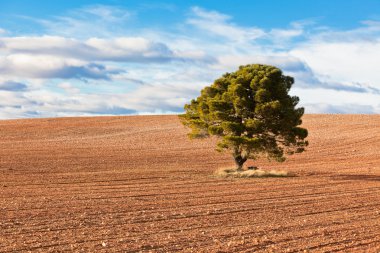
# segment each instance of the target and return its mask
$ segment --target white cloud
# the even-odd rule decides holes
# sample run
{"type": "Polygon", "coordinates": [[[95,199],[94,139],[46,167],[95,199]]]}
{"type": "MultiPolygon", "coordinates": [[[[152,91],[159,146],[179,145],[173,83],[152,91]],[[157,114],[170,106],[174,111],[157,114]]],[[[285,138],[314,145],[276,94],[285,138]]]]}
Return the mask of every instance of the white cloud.
{"type": "Polygon", "coordinates": [[[297,37],[303,34],[303,30],[301,29],[272,29],[271,31],[271,35],[275,37],[277,38],[275,39],[283,39],[281,40],[297,37]]]}
{"type": "Polygon", "coordinates": [[[86,45],[90,46],[95,49],[95,57],[101,60],[127,61],[131,61],[138,62],[145,61],[149,62],[154,61],[165,61],[174,59],[175,57],[173,53],[165,44],[161,43],[155,43],[148,40],[144,38],[138,37],[131,37],[127,38],[124,37],[111,40],[92,38],[86,41],[86,45]]]}
{"type": "Polygon", "coordinates": [[[307,40],[302,42],[294,47],[289,51],[289,55],[295,56],[305,61],[320,79],[327,82],[344,82],[359,83],[376,87],[380,90],[380,78],[377,67],[380,57],[380,22],[372,21],[364,21],[361,27],[354,29],[341,31],[327,30],[312,35],[307,40]]]}
{"type": "Polygon", "coordinates": [[[300,97],[300,105],[306,107],[306,113],[328,113],[326,112],[334,113],[380,113],[380,102],[378,94],[364,93],[356,93],[348,91],[342,90],[336,90],[319,88],[313,89],[304,89],[296,87],[292,89],[291,93],[300,97]],[[364,110],[368,108],[367,112],[364,110]]]}
{"type": "Polygon", "coordinates": [[[89,6],[83,8],[70,11],[63,16],[57,16],[51,19],[34,19],[32,20],[44,26],[48,34],[69,37],[83,38],[96,37],[102,37],[104,38],[124,34],[128,31],[125,26],[133,16],[131,12],[123,8],[111,6],[99,5],[95,5],[89,6]]]}
{"type": "Polygon", "coordinates": [[[340,42],[318,41],[319,42],[306,43],[290,51],[290,54],[304,60],[315,72],[318,75],[325,80],[330,81],[357,82],[376,86],[380,89],[380,76],[378,73],[378,67],[380,56],[380,41],[376,42],[350,41],[352,42],[340,42]]]}
{"type": "Polygon", "coordinates": [[[0,38],[0,43],[4,53],[15,54],[36,55],[37,58],[40,55],[48,55],[63,58],[67,57],[87,61],[118,61],[145,62],[166,61],[178,58],[174,54],[165,44],[153,42],[141,37],[120,37],[109,39],[92,38],[82,41],[76,39],[53,36],[42,36],[40,37],[16,37],[0,38]]]}
{"type": "Polygon", "coordinates": [[[52,57],[54,56],[40,55],[16,54],[12,54],[5,57],[0,58],[0,73],[11,78],[13,77],[38,78],[50,79],[51,78],[59,78],[66,79],[75,78],[79,79],[83,78],[96,79],[109,79],[112,74],[118,73],[121,71],[108,69],[102,65],[93,63],[89,63],[75,59],[52,57]]]}
{"type": "Polygon", "coordinates": [[[194,7],[188,17],[178,29],[129,31],[124,25],[136,16],[133,12],[118,8],[97,5],[74,11],[65,16],[56,17],[51,20],[37,20],[46,28],[45,35],[6,37],[0,38],[0,118],[113,114],[181,112],[184,104],[199,95],[201,89],[226,72],[235,71],[239,65],[258,63],[278,66],[288,75],[294,76],[296,81],[292,93],[301,97],[301,106],[305,106],[307,112],[364,113],[380,113],[380,80],[376,70],[380,49],[380,23],[373,21],[366,21],[356,29],[338,31],[327,28],[322,29],[307,21],[298,21],[281,27],[269,29],[241,26],[233,22],[233,17],[217,12],[194,7]]]}
{"type": "Polygon", "coordinates": [[[65,91],[70,94],[78,94],[80,93],[80,89],[67,82],[64,82],[57,85],[57,86],[65,91]]]}
{"type": "Polygon", "coordinates": [[[220,36],[233,41],[243,42],[247,41],[251,41],[264,36],[267,34],[261,29],[252,27],[244,28],[238,26],[230,22],[231,17],[214,11],[207,11],[201,8],[197,7],[193,7],[192,10],[194,17],[188,19],[187,23],[207,32],[208,34],[212,34],[220,36]]]}
{"type": "Polygon", "coordinates": [[[289,28],[275,28],[271,29],[268,33],[267,39],[272,40],[276,47],[285,48],[290,46],[289,41],[298,37],[305,35],[305,27],[310,26],[314,24],[314,22],[310,20],[302,20],[300,21],[292,22],[289,28]]]}
{"type": "Polygon", "coordinates": [[[380,112],[379,108],[375,108],[371,105],[345,104],[336,105],[332,104],[322,103],[318,103],[314,104],[307,104],[303,105],[307,108],[307,113],[330,114],[371,114],[378,113],[380,112]]]}
{"type": "Polygon", "coordinates": [[[114,94],[111,99],[107,100],[104,99],[104,95],[96,94],[71,94],[67,96],[61,93],[44,90],[34,90],[23,93],[19,93],[7,91],[0,91],[0,118],[40,117],[74,116],[81,115],[101,115],[124,114],[137,113],[133,109],[129,109],[122,96],[114,94]]]}
{"type": "Polygon", "coordinates": [[[166,84],[144,85],[140,87],[136,90],[130,93],[125,95],[125,100],[130,106],[138,111],[149,112],[162,111],[181,112],[183,109],[183,105],[193,98],[198,95],[199,87],[192,87],[187,84],[177,84],[166,84]]]}

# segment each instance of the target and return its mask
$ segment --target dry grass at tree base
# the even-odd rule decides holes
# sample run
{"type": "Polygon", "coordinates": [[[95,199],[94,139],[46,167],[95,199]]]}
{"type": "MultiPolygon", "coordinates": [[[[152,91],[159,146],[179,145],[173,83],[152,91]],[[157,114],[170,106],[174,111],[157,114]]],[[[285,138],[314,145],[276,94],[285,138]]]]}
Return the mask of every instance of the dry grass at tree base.
{"type": "Polygon", "coordinates": [[[228,168],[218,168],[214,173],[215,177],[228,178],[255,178],[276,177],[292,177],[297,176],[293,173],[292,173],[282,170],[272,170],[268,171],[260,169],[254,169],[240,170],[228,168]]]}

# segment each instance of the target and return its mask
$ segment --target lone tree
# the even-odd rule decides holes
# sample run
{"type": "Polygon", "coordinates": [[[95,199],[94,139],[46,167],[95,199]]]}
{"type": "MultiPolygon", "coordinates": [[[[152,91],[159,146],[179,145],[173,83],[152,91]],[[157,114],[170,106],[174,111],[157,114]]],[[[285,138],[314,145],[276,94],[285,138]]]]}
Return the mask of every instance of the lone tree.
{"type": "Polygon", "coordinates": [[[180,115],[182,123],[191,129],[190,138],[203,138],[212,135],[218,136],[220,140],[217,145],[217,151],[231,150],[238,170],[242,170],[243,164],[249,159],[256,159],[264,154],[268,159],[283,162],[286,155],[303,152],[308,143],[305,139],[308,134],[307,130],[298,126],[302,123],[301,117],[304,113],[304,108],[295,108],[299,101],[298,96],[290,96],[288,93],[294,81],[292,77],[283,75],[281,70],[272,66],[257,64],[241,66],[236,72],[225,74],[211,85],[204,88],[198,98],[185,105],[185,114],[180,115]]]}

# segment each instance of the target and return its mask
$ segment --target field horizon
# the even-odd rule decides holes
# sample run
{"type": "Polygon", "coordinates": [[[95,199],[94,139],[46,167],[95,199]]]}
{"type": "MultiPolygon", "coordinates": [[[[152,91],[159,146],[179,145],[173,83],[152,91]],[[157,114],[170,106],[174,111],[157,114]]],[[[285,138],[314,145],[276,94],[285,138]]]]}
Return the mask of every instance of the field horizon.
{"type": "Polygon", "coordinates": [[[179,251],[186,252],[340,252],[379,252],[380,245],[380,137],[378,128],[380,124],[380,115],[362,114],[305,114],[302,123],[309,131],[309,146],[306,152],[289,157],[284,163],[269,162],[263,159],[247,162],[247,166],[254,165],[267,170],[284,170],[295,173],[296,177],[278,178],[223,179],[214,177],[213,173],[217,168],[234,165],[231,154],[215,152],[215,139],[189,140],[186,135],[188,131],[180,122],[177,115],[143,115],[45,118],[0,120],[0,252],[26,252],[30,251],[47,252],[77,251],[98,252],[138,251],[167,252],[179,251]]]}

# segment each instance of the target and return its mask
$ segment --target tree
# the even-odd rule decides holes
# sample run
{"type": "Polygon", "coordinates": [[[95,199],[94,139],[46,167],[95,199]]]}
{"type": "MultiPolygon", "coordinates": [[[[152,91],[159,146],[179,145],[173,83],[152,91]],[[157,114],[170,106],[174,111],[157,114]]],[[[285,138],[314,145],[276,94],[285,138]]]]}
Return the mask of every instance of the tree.
{"type": "Polygon", "coordinates": [[[288,94],[294,81],[292,77],[283,75],[281,70],[272,66],[257,64],[241,66],[236,72],[225,74],[211,85],[204,88],[198,98],[191,100],[190,104],[185,104],[185,114],[180,115],[181,122],[191,129],[190,138],[203,138],[212,135],[219,137],[217,151],[229,150],[231,151],[238,170],[242,170],[244,163],[249,159],[256,159],[264,155],[270,160],[275,160],[281,162],[285,161],[285,155],[303,152],[308,143],[305,139],[308,134],[307,129],[298,126],[302,123],[301,117],[304,113],[304,108],[296,108],[300,98],[288,94]]]}

